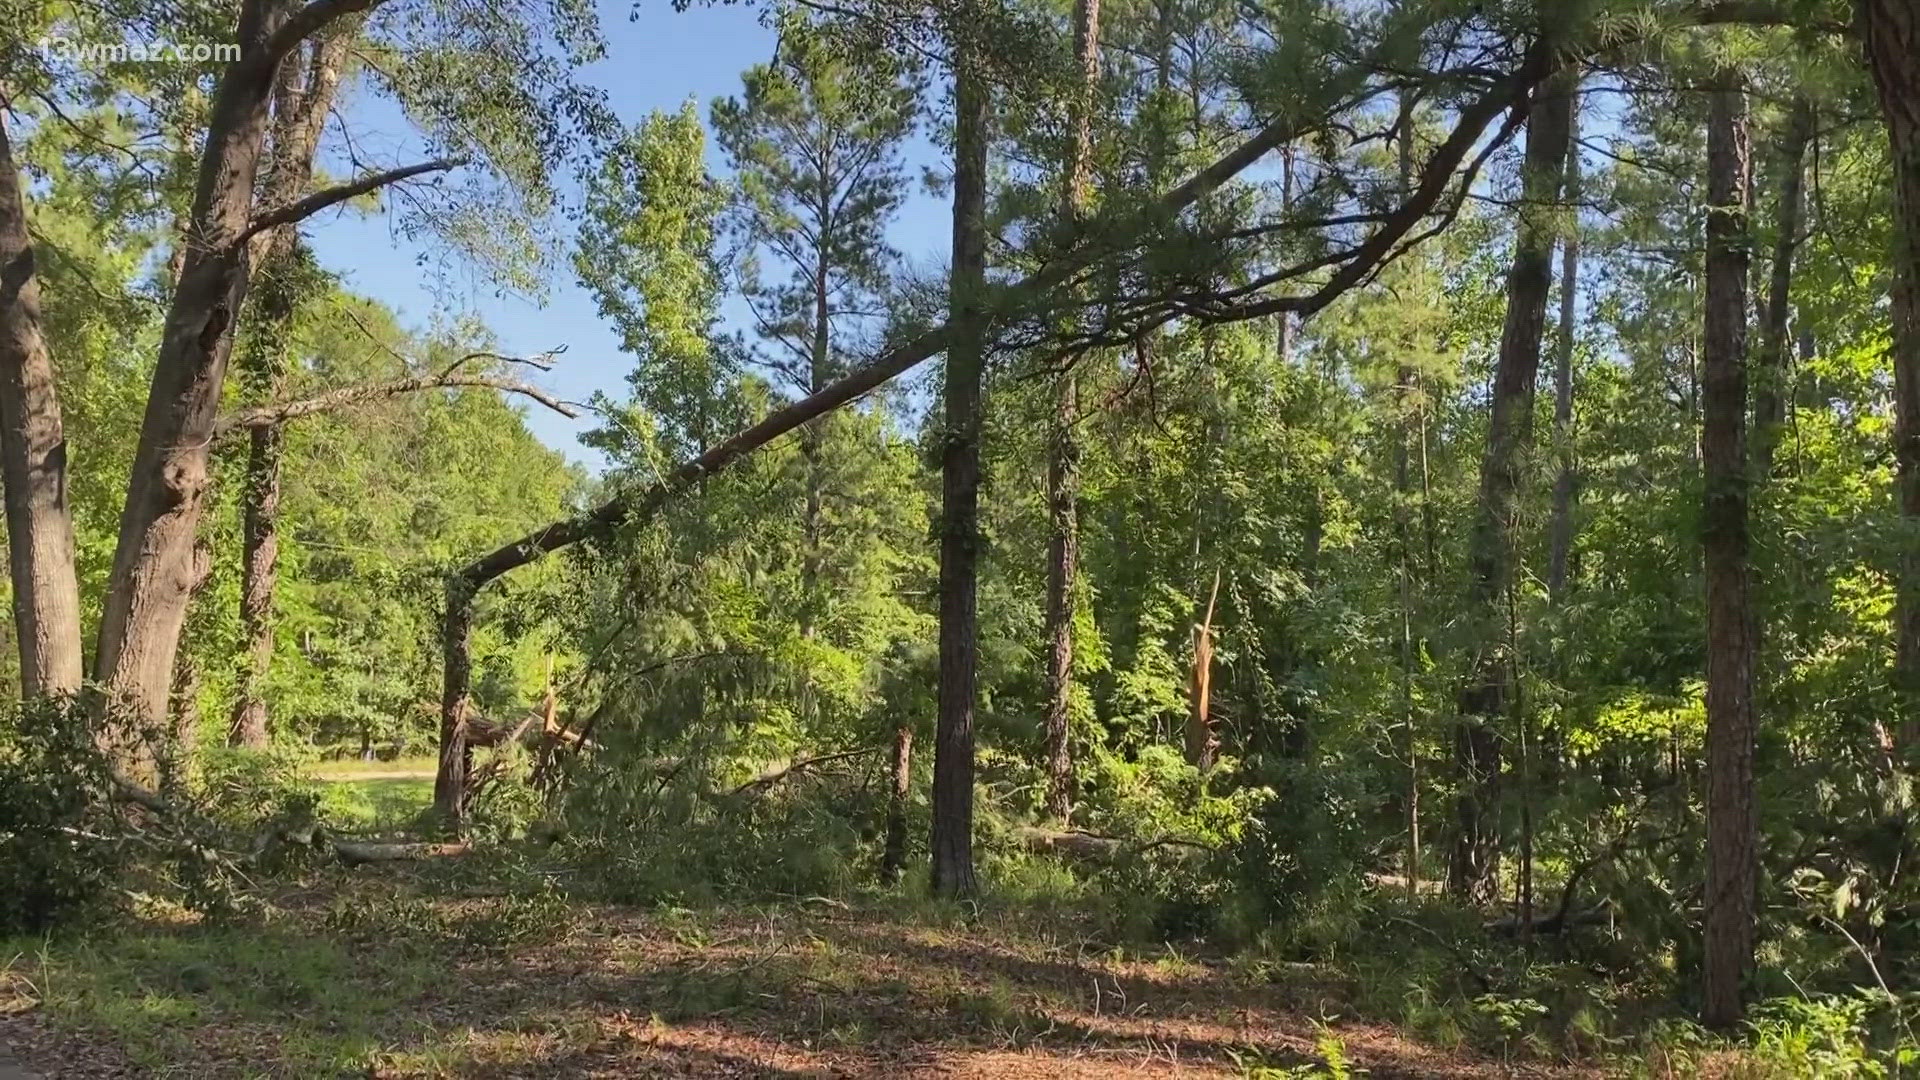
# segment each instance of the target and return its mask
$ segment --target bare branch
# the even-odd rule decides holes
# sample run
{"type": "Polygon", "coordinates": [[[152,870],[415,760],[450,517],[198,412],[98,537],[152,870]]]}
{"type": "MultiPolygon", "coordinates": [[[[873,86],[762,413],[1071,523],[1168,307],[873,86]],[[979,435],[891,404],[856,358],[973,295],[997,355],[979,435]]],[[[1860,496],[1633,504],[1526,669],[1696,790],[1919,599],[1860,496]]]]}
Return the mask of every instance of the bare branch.
{"type": "Polygon", "coordinates": [[[544,372],[552,369],[557,358],[567,351],[568,345],[562,344],[546,351],[528,356],[514,356],[488,351],[470,352],[455,360],[442,371],[442,377],[454,374],[458,369],[475,360],[490,360],[506,364],[523,364],[544,372]]]}
{"type": "Polygon", "coordinates": [[[369,401],[432,389],[459,387],[490,388],[527,397],[568,418],[578,418],[579,412],[573,406],[528,383],[507,377],[449,371],[436,375],[412,376],[391,381],[340,388],[309,398],[246,409],[216,421],[214,439],[220,439],[239,430],[275,426],[303,417],[344,408],[369,401]]]}
{"type": "Polygon", "coordinates": [[[257,215],[235,242],[242,245],[254,235],[282,225],[297,223],[324,209],[377,189],[424,174],[449,170],[467,164],[467,158],[443,158],[365,176],[353,181],[318,191],[287,205],[267,210],[257,215]]]}

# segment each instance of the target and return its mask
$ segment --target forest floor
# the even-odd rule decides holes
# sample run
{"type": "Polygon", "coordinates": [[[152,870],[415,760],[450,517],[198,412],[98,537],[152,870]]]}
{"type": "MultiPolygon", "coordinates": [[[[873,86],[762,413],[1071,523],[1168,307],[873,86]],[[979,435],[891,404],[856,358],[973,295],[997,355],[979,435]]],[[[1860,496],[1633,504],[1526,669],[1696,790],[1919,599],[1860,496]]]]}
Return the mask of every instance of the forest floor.
{"type": "MultiPolygon", "coordinates": [[[[1110,925],[1068,902],[1002,900],[959,909],[883,894],[855,904],[818,898],[761,906],[621,908],[566,900],[541,872],[473,859],[432,867],[320,868],[265,902],[214,921],[167,911],[70,939],[0,941],[0,1080],[103,1076],[612,1077],[1388,1077],[1597,1076],[1607,1069],[1490,1047],[1424,1042],[1400,1026],[1360,1019],[1382,989],[1321,966],[1203,956],[1170,946],[1115,945],[1110,925]]],[[[413,818],[430,795],[431,775],[347,762],[327,788],[370,827],[393,828],[413,818]]]]}
{"type": "Polygon", "coordinates": [[[1067,919],[1004,919],[823,901],[703,910],[585,907],[555,897],[423,896],[388,875],[341,873],[311,889],[281,896],[270,910],[222,924],[163,919],[81,941],[0,944],[0,1044],[32,1074],[64,1076],[881,1077],[1331,1076],[1334,1058],[1371,1077],[1596,1076],[1601,1070],[1538,1060],[1512,1062],[1468,1048],[1424,1045],[1392,1027],[1338,1018],[1353,988],[1311,965],[1251,966],[1197,960],[1164,948],[1140,951],[1094,946],[1067,919]]]}

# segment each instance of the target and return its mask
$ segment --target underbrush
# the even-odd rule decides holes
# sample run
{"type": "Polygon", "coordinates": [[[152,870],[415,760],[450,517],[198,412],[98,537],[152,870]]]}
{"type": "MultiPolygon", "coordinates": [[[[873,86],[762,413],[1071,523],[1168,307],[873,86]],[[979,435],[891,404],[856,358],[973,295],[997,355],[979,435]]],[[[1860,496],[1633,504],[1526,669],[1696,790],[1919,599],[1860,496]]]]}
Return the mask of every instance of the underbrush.
{"type": "MultiPolygon", "coordinates": [[[[1365,873],[1374,860],[1361,844],[1362,801],[1336,771],[1279,767],[1223,796],[1174,754],[1147,753],[1130,762],[1093,755],[1102,780],[1087,793],[1076,833],[1038,823],[1020,794],[1034,786],[1018,761],[985,759],[977,847],[986,896],[956,903],[927,900],[923,856],[912,850],[899,882],[878,883],[888,812],[877,756],[763,770],[697,758],[643,763],[613,755],[575,761],[553,799],[516,784],[478,808],[487,841],[468,857],[355,872],[333,865],[313,836],[408,825],[425,794],[315,781],[297,757],[216,751],[173,773],[162,763],[164,810],[126,799],[72,710],[48,704],[25,711],[0,746],[0,933],[10,934],[5,975],[12,996],[74,1023],[105,1029],[160,1061],[189,1051],[192,1024],[283,1025],[281,1052],[319,1072],[358,1067],[398,1039],[395,1016],[416,1008],[449,963],[507,962],[570,941],[589,903],[637,906],[684,920],[691,941],[707,941],[703,914],[771,902],[789,918],[842,907],[963,939],[1022,941],[1053,954],[1148,962],[1181,977],[1198,971],[1305,1015],[1384,1022],[1429,1044],[1469,1049],[1500,1061],[1596,1059],[1636,1075],[1901,1076],[1920,1070],[1920,996],[1888,988],[1874,952],[1850,935],[1829,933],[1848,896],[1834,889],[1778,894],[1768,907],[1761,1002],[1736,1041],[1713,1038],[1688,1023],[1696,960],[1686,893],[1626,862],[1589,879],[1587,914],[1526,944],[1479,913],[1365,873]]],[[[990,984],[951,987],[964,1012],[1026,1031],[1034,1010],[990,984]]],[[[927,828],[924,807],[908,806],[907,831],[917,847],[927,828]]],[[[1543,861],[1543,896],[1562,888],[1560,865],[1543,861]]]]}
{"type": "Polygon", "coordinates": [[[0,934],[62,932],[143,910],[176,906],[204,916],[227,917],[258,902],[262,888],[325,859],[330,835],[378,835],[415,826],[422,803],[419,789],[370,790],[363,785],[322,783],[309,775],[310,760],[296,752],[206,748],[193,752],[151,732],[133,740],[147,751],[136,776],[116,774],[97,739],[97,732],[118,730],[111,718],[104,724],[75,700],[49,699],[16,706],[0,727],[0,934]]]}

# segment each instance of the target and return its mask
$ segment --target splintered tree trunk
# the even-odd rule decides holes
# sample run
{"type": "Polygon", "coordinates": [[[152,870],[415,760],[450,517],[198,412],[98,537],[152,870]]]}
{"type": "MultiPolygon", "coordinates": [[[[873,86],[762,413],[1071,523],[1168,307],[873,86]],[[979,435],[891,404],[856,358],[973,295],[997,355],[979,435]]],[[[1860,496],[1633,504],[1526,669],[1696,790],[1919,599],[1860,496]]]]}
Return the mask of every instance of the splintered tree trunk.
{"type": "MultiPolygon", "coordinates": [[[[283,433],[279,424],[252,428],[243,489],[241,620],[246,641],[229,740],[235,747],[264,748],[269,742],[268,711],[263,690],[274,652],[273,604],[276,583],[283,433]]],[[[261,199],[268,207],[288,204],[301,196],[309,185],[320,131],[335,94],[347,41],[345,34],[331,33],[312,43],[307,65],[301,65],[299,51],[284,60],[275,90],[271,160],[261,199]]],[[[254,292],[255,349],[241,361],[247,398],[259,406],[278,400],[283,394],[298,289],[294,281],[302,262],[297,225],[285,225],[261,235],[255,245],[258,286],[254,292]]]]}
{"type": "Polygon", "coordinates": [[[1568,151],[1572,110],[1571,75],[1556,74],[1535,96],[1528,118],[1523,175],[1524,210],[1517,226],[1513,259],[1507,278],[1507,306],[1494,377],[1487,447],[1482,463],[1476,512],[1468,554],[1469,583],[1465,611],[1472,633],[1470,666],[1459,696],[1454,750],[1460,790],[1456,798],[1456,834],[1449,870],[1449,885],[1454,894],[1474,904],[1492,903],[1499,895],[1500,834],[1497,811],[1503,745],[1496,723],[1507,711],[1506,663],[1501,658],[1502,602],[1513,576],[1514,523],[1524,462],[1532,444],[1532,409],[1552,273],[1555,226],[1553,209],[1568,151]]]}
{"type": "Polygon", "coordinates": [[[67,448],[53,367],[41,327],[40,296],[19,171],[14,162],[4,116],[0,116],[0,474],[3,478],[13,606],[23,697],[75,692],[81,685],[83,660],[73,525],[67,497],[67,448]]]}
{"type": "Polygon", "coordinates": [[[1788,357],[1792,344],[1788,330],[1793,263],[1801,229],[1804,156],[1814,133],[1814,114],[1809,100],[1801,98],[1795,102],[1780,141],[1780,179],[1765,312],[1756,363],[1753,393],[1753,459],[1755,476],[1763,481],[1773,473],[1775,455],[1790,396],[1787,380],[1788,357]]]}
{"type": "Polygon", "coordinates": [[[168,313],[129,482],[96,650],[94,677],[134,726],[153,726],[163,715],[192,575],[192,549],[208,484],[209,448],[233,339],[233,327],[246,290],[248,254],[244,238],[252,211],[256,174],[269,121],[268,105],[279,58],[269,43],[287,13],[281,5],[251,0],[242,7],[236,36],[243,57],[226,69],[214,98],[190,221],[192,235],[168,313]]]}
{"type": "Polygon", "coordinates": [[[1216,748],[1210,710],[1214,613],[1221,573],[1216,569],[1209,598],[1193,629],[1194,656],[1190,687],[1189,713],[1185,730],[1185,744],[1186,760],[1205,774],[1213,767],[1216,748]]]}
{"type": "Polygon", "coordinates": [[[908,840],[907,812],[911,791],[911,759],[914,729],[904,724],[896,728],[891,765],[891,784],[881,876],[883,881],[890,884],[897,881],[905,866],[908,840]]]}
{"type": "Polygon", "coordinates": [[[965,897],[977,892],[972,847],[974,752],[973,726],[977,670],[976,604],[982,388],[987,328],[984,324],[985,256],[985,201],[990,93],[980,59],[964,46],[956,55],[952,250],[950,284],[953,339],[946,352],[939,632],[939,682],[932,799],[931,890],[938,896],[965,897]]]}
{"type": "Polygon", "coordinates": [[[1747,191],[1749,160],[1746,99],[1735,75],[1710,92],[1708,131],[1708,203],[1702,381],[1703,548],[1706,586],[1707,654],[1707,864],[1702,1014],[1704,1023],[1721,1031],[1735,1027],[1744,1016],[1743,984],[1753,961],[1758,819],[1754,799],[1753,619],[1749,605],[1748,475],[1745,454],[1746,372],[1746,280],[1749,269],[1747,191]]]}
{"type": "MultiPolygon", "coordinates": [[[[1075,580],[1079,550],[1078,514],[1079,452],[1075,430],[1080,416],[1076,374],[1071,369],[1060,377],[1051,435],[1048,480],[1050,526],[1047,603],[1048,652],[1046,734],[1047,777],[1046,810],[1051,816],[1065,822],[1070,816],[1073,790],[1070,734],[1075,580]]],[[[1083,212],[1091,170],[1091,112],[1099,71],[1098,38],[1100,0],[1076,0],[1074,11],[1075,47],[1082,78],[1070,108],[1073,140],[1064,172],[1060,215],[1062,231],[1071,237],[1083,212]]]]}
{"type": "MultiPolygon", "coordinates": [[[[1920,0],[1858,0],[1861,35],[1889,135],[1893,173],[1894,214],[1892,307],[1895,416],[1896,482],[1900,512],[1910,527],[1920,528],[1920,0]]],[[[1907,544],[1897,574],[1895,681],[1902,695],[1899,739],[1908,762],[1920,763],[1920,544],[1907,544]]]]}

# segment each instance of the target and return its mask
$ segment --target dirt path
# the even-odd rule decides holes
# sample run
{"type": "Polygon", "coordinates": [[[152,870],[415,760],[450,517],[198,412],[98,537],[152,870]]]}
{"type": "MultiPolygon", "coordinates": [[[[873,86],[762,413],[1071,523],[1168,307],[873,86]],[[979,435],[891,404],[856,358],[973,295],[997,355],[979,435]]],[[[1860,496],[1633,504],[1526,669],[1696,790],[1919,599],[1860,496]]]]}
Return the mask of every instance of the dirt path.
{"type": "Polygon", "coordinates": [[[112,1041],[63,1030],[34,1013],[0,1012],[0,1080],[63,1080],[67,1078],[103,1078],[140,1076],[145,1074],[132,1066],[112,1041]]]}

